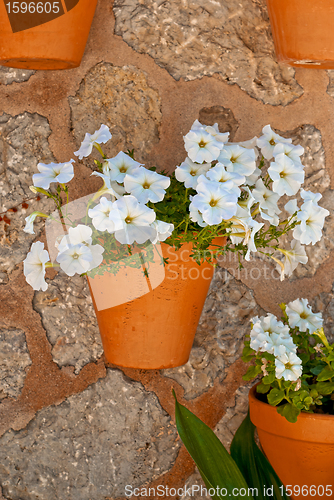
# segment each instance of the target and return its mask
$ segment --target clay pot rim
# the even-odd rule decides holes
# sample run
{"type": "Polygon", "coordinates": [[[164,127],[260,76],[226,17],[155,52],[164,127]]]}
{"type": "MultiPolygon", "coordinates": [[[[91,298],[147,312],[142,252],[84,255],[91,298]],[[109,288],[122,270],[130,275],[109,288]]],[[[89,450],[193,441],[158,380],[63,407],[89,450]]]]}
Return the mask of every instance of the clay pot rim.
{"type": "Polygon", "coordinates": [[[311,414],[303,412],[299,415],[296,423],[290,423],[282,416],[277,412],[277,408],[263,402],[256,398],[256,384],[249,390],[249,403],[250,417],[253,424],[258,428],[268,433],[300,441],[334,444],[334,416],[326,414],[311,414]]]}

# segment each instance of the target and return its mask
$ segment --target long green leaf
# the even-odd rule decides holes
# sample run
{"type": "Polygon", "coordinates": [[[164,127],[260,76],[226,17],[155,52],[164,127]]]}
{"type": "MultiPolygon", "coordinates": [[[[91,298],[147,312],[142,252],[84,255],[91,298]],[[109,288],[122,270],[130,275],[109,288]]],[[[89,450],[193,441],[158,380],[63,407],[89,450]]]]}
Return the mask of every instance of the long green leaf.
{"type": "Polygon", "coordinates": [[[269,498],[268,493],[272,490],[274,500],[289,500],[289,497],[285,494],[283,486],[280,480],[269,462],[257,445],[255,441],[254,434],[255,427],[250,420],[249,413],[236,432],[231,445],[231,454],[248,484],[249,488],[253,488],[253,496],[260,500],[265,500],[269,498]]]}
{"type": "Polygon", "coordinates": [[[215,494],[208,493],[215,500],[226,500],[227,496],[236,500],[249,500],[253,497],[248,496],[248,486],[239,469],[234,461],[212,430],[197,417],[177,401],[175,393],[173,392],[176,401],[175,408],[175,416],[177,429],[182,440],[188,451],[195,462],[204,481],[208,490],[211,488],[215,490],[215,494]]]}

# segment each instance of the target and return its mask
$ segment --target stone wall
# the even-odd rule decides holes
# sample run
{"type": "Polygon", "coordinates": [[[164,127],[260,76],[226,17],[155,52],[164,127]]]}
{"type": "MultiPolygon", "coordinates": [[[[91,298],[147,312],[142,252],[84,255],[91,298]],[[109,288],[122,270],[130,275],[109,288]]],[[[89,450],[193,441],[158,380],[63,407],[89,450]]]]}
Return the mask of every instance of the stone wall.
{"type": "MultiPolygon", "coordinates": [[[[36,209],[51,210],[51,203],[32,194],[28,187],[38,162],[69,161],[87,131],[92,133],[104,122],[114,135],[108,154],[116,154],[121,148],[135,148],[138,160],[170,172],[184,159],[183,136],[196,118],[210,125],[216,122],[238,142],[260,134],[266,123],[305,147],[306,186],[323,193],[323,205],[333,213],[334,155],[332,121],[334,114],[333,71],[288,68],[276,62],[265,0],[137,0],[99,0],[81,67],[65,71],[29,71],[0,67],[0,439],[0,499],[9,500],[101,500],[125,498],[125,485],[152,487],[163,485],[177,488],[199,483],[199,477],[175,430],[172,387],[182,402],[213,428],[227,446],[247,410],[247,388],[241,378],[245,370],[240,358],[243,336],[248,330],[251,316],[265,312],[278,313],[278,303],[303,296],[324,313],[329,334],[334,335],[333,216],[327,219],[324,240],[309,250],[309,264],[281,284],[275,271],[260,259],[254,259],[240,272],[234,260],[221,261],[206,301],[189,361],[184,367],[153,372],[106,366],[91,300],[84,277],[69,278],[48,270],[48,292],[33,292],[24,279],[22,261],[34,239],[46,240],[42,222],[35,225],[36,236],[22,233],[24,217],[36,209]]],[[[100,186],[98,179],[90,177],[89,161],[76,162],[76,184],[70,183],[71,200],[90,193],[100,186]]]]}

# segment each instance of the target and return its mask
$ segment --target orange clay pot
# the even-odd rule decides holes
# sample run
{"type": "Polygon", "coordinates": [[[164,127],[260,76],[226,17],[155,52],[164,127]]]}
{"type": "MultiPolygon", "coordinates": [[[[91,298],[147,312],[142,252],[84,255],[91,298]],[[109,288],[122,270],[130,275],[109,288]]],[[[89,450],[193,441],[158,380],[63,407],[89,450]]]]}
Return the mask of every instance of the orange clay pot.
{"type": "Polygon", "coordinates": [[[0,0],[0,65],[25,69],[48,70],[70,69],[79,66],[82,58],[96,7],[97,0],[41,0],[30,0],[14,2],[10,0],[0,0]]]}
{"type": "Polygon", "coordinates": [[[280,61],[298,67],[311,67],[323,69],[327,69],[334,68],[334,2],[331,0],[267,0],[268,9],[277,58],[280,61]]]}
{"type": "MultiPolygon", "coordinates": [[[[168,258],[168,264],[164,267],[161,263],[161,258],[156,260],[156,267],[149,266],[149,279],[145,277],[140,269],[126,269],[126,272],[120,271],[115,276],[109,273],[92,278],[87,277],[98,322],[104,350],[107,362],[125,367],[148,369],[158,369],[174,367],[185,364],[188,360],[201,313],[214,272],[213,264],[205,263],[199,266],[190,256],[191,252],[191,244],[184,244],[178,252],[165,243],[161,243],[161,248],[164,258],[168,258]]],[[[219,239],[225,244],[226,239],[219,239]]]]}
{"type": "Polygon", "coordinates": [[[256,426],[261,445],[268,459],[285,486],[288,486],[295,493],[291,496],[296,500],[316,500],[334,497],[334,416],[328,415],[301,413],[296,423],[291,423],[277,413],[277,409],[256,399],[256,386],[249,391],[249,406],[251,422],[256,426]],[[300,486],[300,492],[298,496],[298,486],[300,486]],[[304,485],[304,494],[301,492],[304,485]],[[316,488],[311,489],[311,485],[316,488]]]}

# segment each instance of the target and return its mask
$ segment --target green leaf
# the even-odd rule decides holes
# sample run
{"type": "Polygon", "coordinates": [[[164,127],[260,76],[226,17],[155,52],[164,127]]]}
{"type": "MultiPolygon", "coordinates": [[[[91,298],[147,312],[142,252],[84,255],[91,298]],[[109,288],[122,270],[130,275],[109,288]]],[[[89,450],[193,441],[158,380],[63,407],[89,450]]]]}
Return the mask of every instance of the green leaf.
{"type": "Polygon", "coordinates": [[[302,364],[305,365],[310,359],[310,355],[307,353],[299,353],[298,355],[301,360],[302,360],[302,364]]]}
{"type": "Polygon", "coordinates": [[[329,395],[333,393],[334,391],[334,382],[328,382],[324,381],[326,382],[318,382],[315,387],[319,394],[320,393],[322,395],[329,395]]]}
{"type": "Polygon", "coordinates": [[[275,406],[279,404],[285,397],[285,395],[284,391],[281,390],[276,388],[273,388],[268,395],[267,398],[270,405],[275,406]]]}
{"type": "Polygon", "coordinates": [[[316,376],[320,374],[320,373],[326,365],[320,364],[310,369],[310,371],[313,375],[317,375],[316,376]]]}
{"type": "Polygon", "coordinates": [[[330,379],[334,376],[334,372],[332,368],[328,366],[326,366],[320,373],[317,378],[317,381],[320,382],[325,381],[330,379]]]}
{"type": "Polygon", "coordinates": [[[267,488],[273,487],[274,500],[287,500],[290,498],[285,494],[281,494],[282,488],[282,484],[280,480],[269,462],[260,450],[257,445],[254,438],[254,433],[255,427],[250,420],[249,413],[236,432],[231,445],[231,455],[235,461],[247,482],[249,489],[253,488],[253,497],[259,500],[265,500],[269,497],[265,494],[264,489],[267,493],[267,488]]]}
{"type": "Polygon", "coordinates": [[[246,363],[247,363],[250,361],[251,361],[255,354],[255,351],[251,348],[249,346],[245,346],[243,349],[242,356],[242,361],[246,363]]]}
{"type": "Polygon", "coordinates": [[[261,383],[256,386],[256,391],[259,393],[264,394],[268,392],[270,390],[271,384],[265,384],[261,382],[261,383]]]}
{"type": "Polygon", "coordinates": [[[248,381],[253,379],[256,378],[259,373],[261,373],[261,367],[258,365],[253,365],[249,367],[246,373],[242,378],[244,379],[242,380],[248,381]]]}
{"type": "Polygon", "coordinates": [[[269,384],[269,385],[273,383],[276,377],[275,375],[275,371],[273,371],[264,377],[263,378],[263,383],[265,384],[269,384]]]}
{"type": "Polygon", "coordinates": [[[195,462],[204,481],[208,489],[213,487],[217,492],[217,487],[221,490],[226,487],[227,495],[218,494],[210,495],[214,500],[225,500],[229,496],[238,499],[251,500],[251,497],[247,495],[233,495],[233,488],[239,489],[244,488],[248,491],[248,486],[239,469],[234,461],[212,430],[197,417],[177,401],[174,390],[173,392],[175,399],[175,415],[177,430],[183,442],[191,456],[195,462]]]}
{"type": "Polygon", "coordinates": [[[293,423],[297,423],[297,418],[301,411],[301,410],[297,408],[293,405],[289,403],[286,404],[278,407],[277,410],[278,413],[286,418],[289,422],[293,423]]]}

